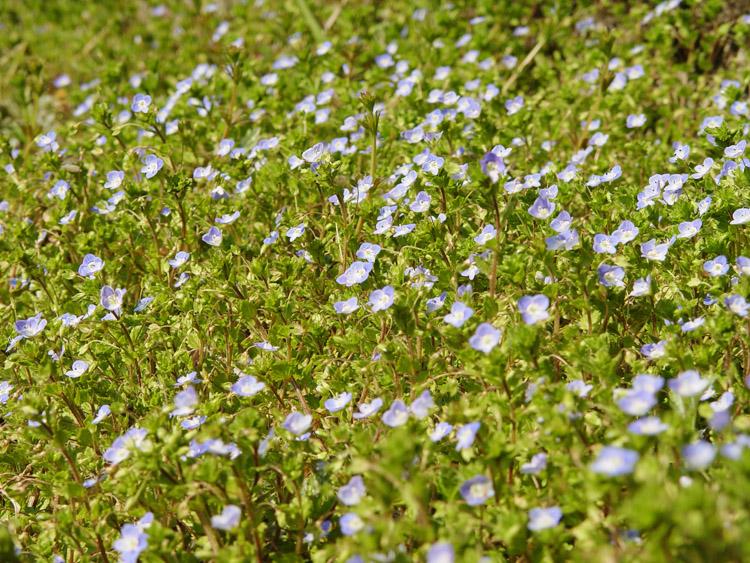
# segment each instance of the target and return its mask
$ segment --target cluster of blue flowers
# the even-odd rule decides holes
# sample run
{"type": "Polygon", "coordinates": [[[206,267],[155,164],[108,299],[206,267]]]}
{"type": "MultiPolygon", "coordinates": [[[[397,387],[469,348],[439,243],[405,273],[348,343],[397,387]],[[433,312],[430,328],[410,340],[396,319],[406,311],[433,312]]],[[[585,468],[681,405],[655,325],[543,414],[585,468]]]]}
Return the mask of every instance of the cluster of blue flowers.
{"type": "MultiPolygon", "coordinates": [[[[218,3],[203,4],[192,20],[178,4],[151,7],[135,43],[192,39],[175,61],[150,59],[123,81],[118,69],[103,69],[76,88],[70,74],[46,77],[34,124],[1,129],[3,136],[0,224],[3,373],[0,383],[0,439],[6,445],[0,511],[19,549],[36,559],[145,561],[185,551],[210,560],[474,561],[567,559],[575,549],[582,559],[645,559],[673,551],[683,559],[690,534],[666,518],[639,516],[645,497],[709,518],[705,495],[719,494],[732,526],[726,537],[740,537],[748,509],[724,488],[747,466],[750,431],[745,404],[750,396],[750,159],[745,156],[750,127],[746,76],[729,70],[701,74],[697,95],[658,47],[658,29],[678,30],[691,9],[674,0],[621,17],[641,31],[626,34],[592,11],[563,17],[558,6],[539,6],[539,17],[506,2],[508,17],[482,4],[468,11],[450,4],[431,10],[397,2],[358,34],[335,31],[354,22],[363,6],[333,6],[325,23],[301,0],[293,23],[280,7],[258,0],[251,16],[218,3]],[[278,24],[290,24],[302,30],[280,38],[278,24]]],[[[725,538],[736,560],[750,553],[725,538]]],[[[747,38],[749,18],[736,22],[747,38]]]]}

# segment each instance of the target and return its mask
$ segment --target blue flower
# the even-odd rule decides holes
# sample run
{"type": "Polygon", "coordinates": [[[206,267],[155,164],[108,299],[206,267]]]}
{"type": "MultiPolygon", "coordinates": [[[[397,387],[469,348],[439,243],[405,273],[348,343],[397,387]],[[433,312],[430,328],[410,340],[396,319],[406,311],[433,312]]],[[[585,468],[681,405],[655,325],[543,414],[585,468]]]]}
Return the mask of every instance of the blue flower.
{"type": "Polygon", "coordinates": [[[548,219],[554,212],[556,205],[543,196],[539,196],[529,208],[528,213],[533,217],[539,219],[548,219]]]}
{"type": "Polygon", "coordinates": [[[638,297],[650,294],[651,288],[651,276],[649,275],[644,278],[640,278],[635,281],[633,285],[633,289],[629,295],[629,296],[634,297],[638,297]]]}
{"type": "Polygon", "coordinates": [[[647,392],[653,394],[657,393],[664,386],[664,378],[648,374],[639,374],[633,379],[632,386],[633,389],[647,392]]]}
{"type": "Polygon", "coordinates": [[[549,314],[547,310],[549,305],[549,298],[545,295],[539,294],[521,297],[518,302],[518,307],[525,323],[530,325],[545,321],[549,318],[549,314]]]}
{"type": "Polygon", "coordinates": [[[728,411],[734,403],[734,394],[730,391],[725,391],[718,400],[710,403],[711,409],[716,413],[728,411]]]}
{"type": "Polygon", "coordinates": [[[58,180],[53,186],[48,193],[47,197],[51,199],[55,197],[61,200],[65,200],[66,197],[69,190],[69,184],[64,180],[58,180]]]}
{"type": "Polygon", "coordinates": [[[103,421],[105,418],[111,414],[110,406],[105,404],[98,408],[96,416],[92,420],[92,424],[96,425],[103,421]]]}
{"type": "Polygon", "coordinates": [[[747,145],[747,141],[743,139],[738,143],[734,145],[727,146],[724,150],[724,156],[731,159],[735,159],[742,156],[745,150],[747,145]]]}
{"type": "Polygon", "coordinates": [[[578,170],[574,163],[570,163],[562,170],[557,174],[557,178],[564,183],[568,183],[577,177],[578,170]]]}
{"type": "MultiPolygon", "coordinates": [[[[608,171],[604,173],[601,177],[603,182],[612,182],[617,179],[619,179],[622,175],[622,170],[619,165],[615,165],[608,171]]],[[[626,223],[630,223],[632,225],[628,220],[626,223]]]]}
{"type": "Polygon", "coordinates": [[[557,235],[545,239],[547,250],[555,251],[561,249],[572,250],[579,242],[579,235],[576,229],[572,229],[570,230],[566,230],[557,235]]]}
{"type": "Polygon", "coordinates": [[[677,238],[687,239],[691,238],[697,234],[700,230],[702,226],[702,219],[695,219],[694,221],[690,221],[682,222],[678,225],[678,232],[677,238]]]}
{"type": "Polygon", "coordinates": [[[436,311],[443,307],[447,296],[447,292],[443,292],[440,296],[428,299],[426,302],[426,308],[429,313],[435,312],[436,311]]]}
{"type": "Polygon", "coordinates": [[[626,220],[621,222],[617,229],[613,233],[611,237],[613,242],[616,244],[625,244],[635,239],[640,231],[631,221],[626,220]]]}
{"type": "Polygon", "coordinates": [[[710,157],[706,157],[702,163],[695,166],[695,171],[690,177],[693,179],[701,179],[713,168],[714,164],[714,160],[710,157]]]}
{"type": "Polygon", "coordinates": [[[337,492],[337,497],[341,503],[347,506],[354,506],[358,504],[365,495],[366,491],[362,477],[358,475],[351,478],[347,484],[339,488],[337,492]]]}
{"type": "Polygon", "coordinates": [[[227,456],[232,460],[236,459],[243,452],[233,443],[229,443],[225,444],[221,439],[208,439],[202,443],[195,440],[190,441],[189,450],[185,458],[197,458],[207,453],[214,455],[227,456]]]}
{"type": "Polygon", "coordinates": [[[376,234],[382,234],[387,233],[390,229],[393,222],[393,218],[389,216],[381,220],[376,224],[376,228],[373,232],[376,234]]]}
{"type": "Polygon", "coordinates": [[[404,425],[408,421],[409,415],[409,411],[405,403],[401,400],[395,400],[387,411],[381,417],[383,422],[390,427],[396,427],[404,425]]]}
{"type": "Polygon", "coordinates": [[[743,296],[737,294],[733,294],[725,298],[724,302],[730,311],[739,316],[743,317],[747,317],[750,311],[750,305],[743,296]]]}
{"type": "Polygon", "coordinates": [[[143,160],[143,165],[140,171],[148,179],[153,178],[162,168],[164,163],[162,159],[152,154],[146,156],[143,160]]]}
{"type": "Polygon", "coordinates": [[[475,421],[461,426],[457,429],[455,437],[456,441],[456,451],[458,451],[471,447],[475,440],[476,435],[482,423],[475,421]]]}
{"type": "Polygon", "coordinates": [[[508,115],[513,115],[521,110],[524,106],[524,98],[521,96],[515,96],[517,97],[506,100],[504,104],[508,115]]]}
{"type": "Polygon", "coordinates": [[[433,431],[429,433],[429,437],[432,442],[437,442],[449,435],[453,428],[452,424],[445,422],[438,423],[433,431]]]}
{"type": "Polygon", "coordinates": [[[421,393],[419,397],[413,401],[409,408],[410,412],[418,419],[422,419],[428,416],[429,409],[434,408],[434,403],[429,390],[426,390],[421,393]]]}
{"type": "Polygon", "coordinates": [[[706,261],[703,266],[704,271],[708,273],[712,277],[718,277],[728,273],[729,267],[726,256],[721,255],[713,259],[706,261]]]}
{"type": "Polygon", "coordinates": [[[502,334],[501,330],[497,329],[490,323],[482,323],[477,328],[473,336],[469,339],[469,343],[472,348],[483,353],[488,354],[497,346],[502,334]]]}
{"type": "Polygon", "coordinates": [[[89,367],[89,363],[83,360],[77,360],[73,362],[70,370],[66,371],[65,375],[71,378],[79,378],[87,371],[89,367]]]}
{"type": "Polygon", "coordinates": [[[469,260],[471,262],[469,266],[466,270],[460,272],[462,276],[467,277],[472,281],[480,271],[476,264],[473,261],[473,254],[469,260]]]}
{"type": "Polygon", "coordinates": [[[572,224],[572,219],[569,213],[563,210],[550,222],[550,227],[554,230],[559,233],[563,233],[569,230],[569,229],[572,224]]]}
{"type": "MultiPolygon", "coordinates": [[[[92,487],[98,483],[100,479],[96,477],[92,477],[94,478],[89,478],[85,480],[82,482],[82,486],[87,489],[92,487]]],[[[65,563],[63,559],[60,559],[61,563],[65,563]]]]}
{"type": "Polygon", "coordinates": [[[484,504],[490,498],[495,494],[492,482],[489,478],[483,475],[478,475],[462,483],[460,489],[460,493],[469,506],[475,506],[484,504]]]}
{"type": "Polygon", "coordinates": [[[223,239],[223,235],[221,230],[214,226],[211,226],[209,230],[201,236],[202,241],[211,246],[217,247],[221,245],[223,239]]]}
{"type": "Polygon", "coordinates": [[[421,164],[421,168],[423,172],[433,175],[437,175],[443,167],[444,162],[444,158],[434,155],[430,154],[425,161],[421,164]]]}
{"type": "Polygon", "coordinates": [[[471,284],[461,284],[457,289],[456,293],[459,298],[463,298],[465,296],[471,297],[472,291],[473,289],[471,284]]]}
{"type": "Polygon", "coordinates": [[[671,241],[663,243],[657,244],[654,238],[640,245],[641,247],[641,253],[644,258],[654,261],[664,261],[671,245],[671,241]]]}
{"type": "Polygon", "coordinates": [[[486,153],[483,157],[480,162],[481,169],[484,174],[489,177],[491,182],[494,184],[499,181],[500,176],[505,176],[506,170],[506,166],[502,157],[497,154],[493,150],[486,153]]]}
{"type": "Polygon", "coordinates": [[[401,138],[407,142],[413,144],[418,143],[424,139],[424,130],[421,126],[417,126],[412,129],[408,129],[401,132],[401,138]]]}
{"type": "Polygon", "coordinates": [[[134,313],[139,313],[149,306],[154,299],[153,297],[145,297],[138,301],[138,302],[133,310],[134,313]]]}
{"type": "Polygon", "coordinates": [[[78,269],[78,274],[83,277],[87,277],[93,279],[95,274],[103,269],[104,265],[104,261],[92,254],[86,254],[81,264],[78,269]]]}
{"type": "Polygon", "coordinates": [[[188,387],[176,395],[174,401],[174,408],[170,414],[170,417],[183,416],[188,416],[194,412],[194,408],[198,403],[198,397],[194,387],[189,385],[188,387]]]}
{"type": "Polygon", "coordinates": [[[168,260],[169,265],[174,269],[178,268],[183,265],[188,261],[190,257],[190,253],[183,251],[178,251],[173,259],[168,260]]]}
{"type": "Polygon", "coordinates": [[[204,167],[196,167],[193,171],[192,177],[197,181],[205,180],[209,181],[214,179],[218,175],[218,171],[213,169],[211,165],[204,167]]]}
{"type": "Polygon", "coordinates": [[[123,563],[136,563],[140,555],[148,546],[148,536],[142,528],[142,527],[136,524],[125,524],[120,531],[120,537],[114,542],[113,549],[120,554],[120,558],[123,563]]]}
{"type": "Polygon", "coordinates": [[[266,341],[261,341],[253,343],[253,346],[261,350],[265,351],[269,351],[273,352],[278,350],[278,346],[276,346],[266,341]]]}
{"type": "MultiPolygon", "coordinates": [[[[77,210],[74,209],[59,219],[59,224],[63,225],[67,225],[71,223],[75,218],[77,215],[77,210]]],[[[1,226],[0,229],[0,234],[2,234],[1,230],[1,226]]]]}
{"type": "Polygon", "coordinates": [[[613,477],[625,475],[631,473],[639,458],[639,454],[635,451],[629,449],[612,446],[606,446],[599,452],[598,456],[591,466],[591,470],[597,473],[613,477]]]}
{"type": "Polygon", "coordinates": [[[415,199],[410,205],[410,210],[416,213],[423,213],[428,211],[430,206],[431,200],[430,196],[424,191],[419,191],[415,199]]]}
{"type": "Polygon", "coordinates": [[[246,397],[252,397],[265,388],[265,383],[258,381],[253,375],[244,375],[237,380],[231,387],[231,391],[239,396],[246,397]]]}
{"type": "Polygon", "coordinates": [[[139,93],[134,96],[131,106],[131,110],[135,113],[148,113],[152,99],[150,95],[139,93]]]}
{"type": "Polygon", "coordinates": [[[179,288],[183,285],[190,279],[190,275],[185,272],[181,272],[174,284],[174,288],[179,288]]]}
{"type": "Polygon", "coordinates": [[[720,450],[722,455],[727,458],[736,461],[740,459],[742,455],[743,451],[746,446],[738,442],[730,442],[722,445],[720,450]]]}
{"type": "Polygon", "coordinates": [[[312,422],[312,415],[308,414],[304,415],[296,411],[294,411],[288,415],[282,425],[287,430],[293,434],[299,436],[305,433],[309,428],[312,422]]]}
{"type": "Polygon", "coordinates": [[[432,288],[435,282],[438,278],[431,273],[428,269],[421,266],[409,267],[404,270],[404,273],[408,276],[411,281],[411,286],[415,288],[425,287],[428,288],[432,288]]]}
{"type": "Polygon", "coordinates": [[[391,286],[386,286],[381,289],[374,290],[369,297],[369,304],[373,312],[377,312],[388,309],[394,303],[394,288],[391,286]]]}
{"type": "Polygon", "coordinates": [[[337,283],[349,287],[363,283],[368,278],[373,266],[372,262],[356,261],[350,265],[345,272],[336,278],[337,283]]]}
{"type": "Polygon", "coordinates": [[[640,389],[634,389],[628,391],[625,396],[618,400],[617,404],[620,409],[627,414],[633,416],[641,416],[645,414],[655,406],[657,402],[656,397],[650,392],[640,389]]]}
{"type": "Polygon", "coordinates": [[[174,385],[174,387],[178,387],[183,386],[190,383],[199,383],[203,381],[197,376],[197,371],[192,371],[180,377],[179,376],[174,385]]]}
{"type": "Polygon", "coordinates": [[[729,224],[737,225],[744,224],[750,222],[750,208],[737,208],[733,213],[733,217],[729,224]]]}
{"type": "Polygon", "coordinates": [[[393,227],[393,237],[395,238],[399,237],[404,236],[410,233],[416,228],[416,224],[412,224],[398,225],[393,227]]]}
{"type": "Polygon", "coordinates": [[[531,457],[530,462],[522,464],[520,470],[522,474],[537,475],[546,468],[547,464],[547,453],[538,453],[531,457]]]}
{"type": "Polygon", "coordinates": [[[529,521],[527,526],[530,531],[536,532],[556,527],[559,523],[563,515],[561,509],[557,506],[552,506],[554,507],[544,508],[540,507],[531,509],[528,513],[529,521]]]}
{"type": "Polygon", "coordinates": [[[338,395],[325,401],[324,405],[327,410],[332,414],[337,412],[343,409],[351,400],[352,394],[348,392],[343,392],[338,395]]]}
{"type": "Polygon", "coordinates": [[[381,246],[376,244],[368,243],[362,243],[356,253],[357,257],[368,262],[373,263],[378,255],[381,251],[381,246]]]}
{"type": "Polygon", "coordinates": [[[427,553],[427,563],[454,563],[455,559],[455,551],[453,545],[447,542],[438,542],[431,545],[427,553]]]}
{"type": "Polygon", "coordinates": [[[540,196],[544,197],[550,200],[555,199],[558,195],[558,187],[555,183],[546,188],[540,189],[539,192],[540,196]]]}
{"type": "Polygon", "coordinates": [[[236,211],[231,214],[225,214],[219,217],[215,217],[215,222],[219,224],[230,224],[234,222],[240,215],[240,211],[236,211]]]}
{"type": "Polygon", "coordinates": [[[591,384],[587,384],[582,380],[574,380],[566,383],[566,389],[581,398],[586,398],[593,387],[591,384]]]}
{"type": "Polygon", "coordinates": [[[290,242],[291,242],[302,236],[304,234],[306,226],[305,223],[301,223],[293,227],[291,227],[287,230],[286,235],[290,242]]]}
{"type": "Polygon", "coordinates": [[[42,313],[38,313],[32,317],[22,320],[15,321],[14,327],[20,338],[30,338],[37,335],[45,328],[47,321],[42,317],[42,313]]]}
{"type": "Polygon", "coordinates": [[[355,311],[359,308],[357,297],[350,297],[352,298],[343,301],[339,301],[334,303],[334,308],[337,314],[350,314],[355,311]]]}
{"type": "Polygon", "coordinates": [[[180,423],[181,428],[187,430],[191,430],[195,429],[199,427],[206,421],[207,417],[202,415],[197,415],[186,419],[183,419],[180,423]]]}
{"type": "Polygon", "coordinates": [[[123,300],[126,290],[121,288],[115,289],[107,285],[106,285],[101,288],[100,295],[100,303],[103,308],[114,313],[119,314],[122,306],[123,300]]]}
{"type": "Polygon", "coordinates": [[[215,152],[217,156],[224,156],[228,155],[235,145],[235,141],[233,139],[229,139],[225,138],[220,141],[217,147],[215,152]]]}
{"type": "Polygon", "coordinates": [[[201,415],[195,415],[197,416],[192,416],[181,421],[180,422],[180,427],[186,430],[194,430],[202,425],[206,421],[206,417],[201,415]]]}
{"type": "Polygon", "coordinates": [[[697,317],[697,318],[681,323],[680,324],[680,328],[683,333],[691,332],[697,329],[703,325],[705,321],[704,317],[697,317]]]}
{"type": "Polygon", "coordinates": [[[674,142],[673,147],[675,150],[673,156],[669,158],[670,163],[675,163],[679,160],[686,160],[690,153],[690,146],[679,142],[674,142]]]}
{"type": "Polygon", "coordinates": [[[709,380],[701,378],[699,372],[695,370],[688,370],[678,374],[676,378],[670,379],[668,383],[671,390],[683,397],[691,397],[701,395],[710,384],[709,380]]]}
{"type": "Polygon", "coordinates": [[[0,381],[0,405],[6,404],[14,387],[13,387],[8,380],[0,381]]]}
{"type": "Polygon", "coordinates": [[[666,353],[667,340],[662,340],[655,343],[649,343],[642,346],[640,352],[647,358],[651,360],[659,359],[665,357],[666,353]]]}
{"type": "Polygon", "coordinates": [[[608,235],[604,234],[595,234],[593,241],[593,250],[597,253],[602,253],[615,254],[617,250],[616,245],[618,242],[608,235]]]}
{"type": "Polygon", "coordinates": [[[61,321],[63,326],[68,327],[74,327],[78,325],[81,320],[81,317],[74,315],[70,313],[63,313],[58,319],[61,321]]]}
{"type": "Polygon", "coordinates": [[[347,536],[355,535],[356,534],[364,529],[365,525],[361,518],[356,513],[349,513],[342,515],[339,521],[342,533],[347,536]]]}
{"type": "Polygon", "coordinates": [[[443,318],[445,322],[459,329],[473,314],[473,309],[459,301],[455,301],[451,307],[451,312],[443,318]]]}
{"type": "Polygon", "coordinates": [[[601,147],[605,145],[608,141],[609,135],[601,132],[596,132],[589,140],[588,145],[591,147],[601,147]]]}
{"type": "Polygon", "coordinates": [[[626,123],[626,128],[630,129],[642,127],[646,122],[646,118],[645,114],[631,114],[627,116],[626,123]]]}
{"type": "Polygon", "coordinates": [[[60,147],[56,141],[56,135],[55,131],[48,131],[47,133],[41,134],[36,137],[35,140],[36,145],[40,148],[45,152],[49,152],[57,150],[60,147]]]}
{"type": "Polygon", "coordinates": [[[656,416],[647,416],[649,417],[640,418],[632,422],[628,426],[628,431],[637,435],[651,436],[659,434],[668,429],[668,425],[664,423],[656,416]]]}
{"type": "Polygon", "coordinates": [[[473,240],[478,244],[483,245],[496,237],[496,228],[490,224],[485,226],[479,234],[473,240]]]}
{"type": "Polygon", "coordinates": [[[241,509],[235,505],[231,504],[224,506],[222,512],[218,515],[211,516],[211,524],[214,528],[226,531],[229,531],[233,529],[239,524],[241,516],[241,509]]]}
{"type": "Polygon", "coordinates": [[[147,431],[137,427],[132,427],[124,434],[115,439],[109,448],[103,453],[103,459],[113,466],[130,457],[133,450],[146,450],[151,446],[147,438],[147,431]]]}
{"type": "Polygon", "coordinates": [[[716,453],[716,449],[714,445],[703,440],[699,440],[682,448],[681,452],[685,462],[685,465],[688,469],[700,471],[708,467],[714,460],[716,453]]]}
{"type": "Polygon", "coordinates": [[[360,403],[358,406],[359,412],[353,414],[354,419],[360,419],[367,418],[378,412],[378,410],[382,407],[383,403],[382,398],[377,398],[368,403],[360,403]]]}
{"type": "Polygon", "coordinates": [[[597,272],[600,284],[606,287],[624,287],[625,285],[623,279],[625,274],[624,269],[618,266],[614,266],[603,263],[598,266],[597,272]]]}

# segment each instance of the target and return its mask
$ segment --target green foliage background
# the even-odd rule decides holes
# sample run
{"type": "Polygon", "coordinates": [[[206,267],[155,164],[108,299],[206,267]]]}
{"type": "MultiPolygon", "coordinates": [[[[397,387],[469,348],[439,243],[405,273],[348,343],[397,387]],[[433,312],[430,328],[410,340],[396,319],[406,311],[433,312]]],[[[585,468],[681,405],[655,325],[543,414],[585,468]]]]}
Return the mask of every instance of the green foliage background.
{"type": "Polygon", "coordinates": [[[650,5],[626,2],[313,2],[218,2],[213,12],[203,2],[164,1],[166,15],[156,16],[148,2],[11,1],[0,4],[0,165],[13,164],[14,173],[0,173],[0,196],[10,207],[0,218],[0,341],[13,338],[13,322],[42,312],[49,323],[43,333],[0,354],[1,376],[15,387],[0,416],[0,560],[110,560],[122,526],[154,513],[141,561],[335,561],[380,554],[398,561],[423,560],[434,541],[451,542],[458,560],[529,561],[740,561],[750,559],[750,455],[733,460],[719,456],[704,472],[686,469],[680,448],[700,437],[722,446],[750,429],[744,376],[750,375],[750,323],[720,305],[704,305],[704,296],[749,295],[748,276],[707,277],[702,264],[717,255],[750,256],[747,225],[730,225],[733,210],[748,206],[750,170],[739,171],[716,184],[710,175],[688,182],[678,203],[635,210],[636,197],[654,173],[689,173],[707,156],[721,161],[724,148],[747,136],[747,116],[727,117],[712,146],[697,132],[725,78],[741,83],[723,92],[729,101],[748,101],[748,25],[742,3],[690,0],[642,24],[650,5]],[[582,243],[571,251],[549,252],[544,240],[554,232],[526,212],[537,196],[532,189],[511,195],[485,177],[478,162],[493,146],[527,138],[509,157],[513,177],[533,173],[552,160],[558,171],[592,136],[580,123],[595,119],[609,137],[568,184],[546,174],[541,185],[559,184],[558,207],[573,215],[582,243]],[[670,378],[687,369],[697,369],[718,392],[733,391],[732,422],[721,431],[707,428],[713,413],[707,404],[662,390],[655,411],[670,429],[656,437],[633,436],[612,392],[643,372],[670,378]],[[446,222],[431,221],[402,207],[398,223],[417,223],[413,233],[400,238],[372,235],[391,173],[426,147],[446,159],[442,173],[419,180],[446,222]],[[433,87],[457,90],[475,77],[500,88],[475,120],[443,121],[437,141],[411,146],[399,136],[436,107],[425,100],[433,87]],[[453,303],[470,253],[483,251],[472,239],[488,223],[502,227],[489,247],[498,259],[480,260],[468,301],[476,314],[459,330],[425,310],[426,300],[445,290],[453,303]],[[639,240],[604,260],[625,268],[627,290],[599,285],[592,238],[628,219],[640,228],[639,240]],[[414,400],[428,389],[436,402],[430,418],[389,429],[379,417],[353,421],[355,404],[375,398],[414,400]],[[338,136],[343,118],[362,112],[365,130],[354,155],[327,155],[316,171],[289,168],[287,158],[338,136]],[[664,262],[646,261],[637,246],[648,239],[667,240],[707,194],[713,199],[697,238],[677,242],[664,262]],[[186,431],[170,416],[176,378],[194,369],[200,376],[198,413],[208,418],[199,429],[186,431]],[[115,322],[101,322],[102,309],[73,329],[55,320],[65,311],[81,316],[106,284],[127,289],[123,316],[115,322]],[[353,536],[342,536],[337,519],[351,510],[337,502],[336,491],[354,475],[363,475],[368,496],[354,509],[370,528],[353,536]],[[589,470],[602,444],[638,450],[640,459],[632,475],[608,479],[589,470]],[[391,73],[373,62],[391,43],[422,76],[409,96],[395,96],[391,73]],[[195,83],[174,109],[179,131],[168,136],[155,114],[170,94],[201,63],[217,65],[213,77],[195,83]],[[346,289],[336,282],[363,241],[384,246],[367,283],[346,289]],[[438,420],[482,423],[474,446],[457,453],[451,441],[432,443],[426,435],[438,420]],[[101,456],[116,438],[135,425],[148,430],[151,447],[112,467],[101,456]],[[275,135],[280,145],[253,160],[218,158],[215,148],[226,137],[246,148],[275,135]],[[461,483],[479,473],[492,478],[496,495],[481,507],[469,507],[458,492],[461,483]],[[549,322],[527,326],[517,311],[519,297],[543,292],[551,301],[549,322]],[[331,87],[331,119],[321,124],[293,108],[305,97],[331,87]],[[123,170],[125,199],[107,216],[89,211],[112,195],[101,186],[108,170],[123,170]],[[612,57],[643,66],[646,75],[618,92],[609,90],[612,57]],[[243,455],[184,458],[195,438],[237,443],[243,455]],[[371,195],[363,203],[333,206],[326,200],[369,174],[375,179],[371,195]],[[536,534],[527,530],[529,508],[553,505],[564,511],[560,525],[536,534]],[[466,343],[482,321],[503,329],[501,344],[486,356],[466,343]],[[293,410],[313,413],[312,437],[299,442],[280,426],[293,410]],[[218,249],[200,242],[215,217],[240,210],[218,249]],[[238,367],[267,385],[252,399],[229,392],[238,367]],[[227,503],[242,507],[242,521],[232,532],[216,531],[209,522],[227,503]],[[152,111],[118,124],[117,116],[137,91],[153,96],[152,111]],[[389,284],[397,288],[394,306],[376,314],[365,306],[370,291],[389,284]],[[281,54],[299,58],[271,90],[259,81],[281,54]],[[151,180],[139,179],[139,147],[164,159],[164,168],[151,180]],[[178,250],[190,251],[189,282],[175,289],[176,272],[166,263],[178,250]],[[411,287],[407,269],[421,264],[438,277],[433,290],[411,287]],[[85,253],[97,254],[107,265],[93,280],[75,273],[85,253]],[[215,201],[209,191],[253,176],[247,193],[215,201]],[[622,165],[623,177],[613,184],[586,187],[586,177],[622,165]],[[543,450],[550,459],[539,476],[522,475],[519,466],[543,450]],[[194,181],[193,169],[211,163],[232,180],[194,181]],[[322,402],[346,390],[354,395],[346,409],[331,415],[322,402]],[[666,356],[651,362],[639,352],[642,345],[668,339],[666,356]],[[34,139],[53,129],[64,153],[40,151],[34,139]],[[361,308],[350,316],[335,315],[333,302],[357,295],[361,308]],[[674,141],[688,142],[693,150],[687,162],[668,163],[674,141]],[[651,275],[651,297],[628,297],[633,280],[651,275]],[[496,62],[486,71],[461,59],[469,48],[496,62]],[[57,178],[71,184],[65,202],[45,196],[57,178]],[[566,390],[566,383],[580,378],[594,387],[586,399],[566,390]],[[79,380],[64,376],[74,358],[92,365],[79,380]],[[676,320],[706,317],[700,330],[682,334],[676,320]],[[523,111],[508,116],[503,102],[519,94],[526,100],[523,111]],[[626,129],[624,119],[635,112],[647,115],[643,129],[626,129]],[[595,67],[603,72],[590,90],[579,76],[595,67]],[[285,229],[305,222],[305,236],[289,242],[285,229]],[[105,402],[113,414],[97,426],[90,422],[105,402]],[[213,100],[205,117],[185,100],[213,100]],[[599,27],[577,33],[575,23],[591,16],[599,27]],[[263,245],[279,214],[279,241],[263,245]],[[264,456],[258,448],[273,426],[277,432],[264,456]],[[66,72],[73,85],[56,89],[51,81],[66,72]],[[280,348],[269,354],[252,346],[265,339],[280,348]],[[155,299],[143,313],[131,312],[145,295],[155,299]],[[449,79],[433,79],[439,66],[452,66],[449,79]],[[91,95],[91,110],[76,116],[75,109],[91,95]],[[212,38],[222,20],[230,30],[216,42],[212,38]],[[519,58],[513,69],[499,63],[509,53],[519,58]],[[58,220],[74,208],[79,213],[68,226],[58,220]],[[473,34],[466,48],[453,46],[465,32],[473,34]],[[468,163],[468,182],[451,177],[468,163]],[[315,55],[321,42],[332,41],[330,53],[315,55]],[[428,9],[423,22],[412,17],[416,8],[428,9]],[[326,519],[334,523],[329,536],[319,530],[326,519]],[[58,364],[47,353],[66,347],[58,364]],[[337,76],[329,86],[321,81],[326,70],[337,76]],[[526,36],[512,34],[520,24],[530,27],[526,36]],[[107,476],[88,489],[85,478],[107,476]],[[294,253],[307,249],[310,263],[294,253]]]}

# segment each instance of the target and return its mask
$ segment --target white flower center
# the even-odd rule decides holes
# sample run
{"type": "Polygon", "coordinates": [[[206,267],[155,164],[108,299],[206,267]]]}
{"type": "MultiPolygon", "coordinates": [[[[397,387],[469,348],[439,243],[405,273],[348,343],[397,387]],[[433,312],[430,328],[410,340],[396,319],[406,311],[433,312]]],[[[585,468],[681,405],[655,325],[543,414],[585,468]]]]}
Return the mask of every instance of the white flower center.
{"type": "Polygon", "coordinates": [[[476,483],[470,486],[470,493],[472,497],[478,498],[482,498],[488,496],[490,488],[489,483],[476,483]]]}

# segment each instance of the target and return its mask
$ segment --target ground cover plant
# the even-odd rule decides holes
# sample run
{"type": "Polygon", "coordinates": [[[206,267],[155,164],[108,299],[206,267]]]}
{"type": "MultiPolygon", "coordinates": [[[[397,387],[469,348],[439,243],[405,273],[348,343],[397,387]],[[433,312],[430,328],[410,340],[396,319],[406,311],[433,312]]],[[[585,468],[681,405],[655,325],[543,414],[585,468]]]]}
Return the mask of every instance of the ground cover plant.
{"type": "Polygon", "coordinates": [[[750,162],[747,158],[750,6],[714,0],[635,2],[218,1],[88,2],[10,0],[0,10],[0,561],[740,561],[750,559],[750,390],[750,162]]]}

